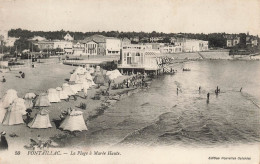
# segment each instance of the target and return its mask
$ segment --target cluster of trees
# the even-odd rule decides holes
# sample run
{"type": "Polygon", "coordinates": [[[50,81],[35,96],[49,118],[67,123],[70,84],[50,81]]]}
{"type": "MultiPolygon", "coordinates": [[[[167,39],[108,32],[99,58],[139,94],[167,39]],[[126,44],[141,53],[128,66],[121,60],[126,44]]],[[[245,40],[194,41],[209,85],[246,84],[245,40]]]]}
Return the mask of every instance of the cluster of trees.
{"type": "MultiPolygon", "coordinates": [[[[223,33],[212,33],[208,34],[200,33],[166,33],[158,32],[154,31],[150,33],[146,32],[126,32],[112,31],[84,32],[86,33],[80,32],[73,32],[61,30],[59,31],[33,31],[25,30],[18,28],[20,29],[11,29],[7,34],[11,37],[21,38],[15,42],[15,46],[11,49],[11,53],[14,52],[18,47],[18,51],[20,52],[25,49],[29,49],[32,51],[37,52],[40,50],[35,46],[33,47],[31,43],[28,39],[34,36],[39,36],[44,37],[52,40],[57,39],[61,40],[68,33],[73,36],[75,40],[82,40],[86,37],[96,34],[105,36],[110,37],[124,38],[125,37],[129,38],[138,37],[141,42],[149,42],[149,38],[154,37],[161,37],[164,39],[158,42],[166,43],[170,43],[170,37],[177,37],[175,38],[181,37],[195,39],[204,40],[209,41],[209,46],[214,48],[218,47],[222,48],[226,48],[226,40],[227,40],[225,36],[229,34],[223,33]]],[[[233,49],[249,48],[246,45],[246,33],[237,34],[240,38],[240,44],[233,49]]],[[[4,51],[8,51],[8,47],[4,47],[4,51]]],[[[59,52],[57,49],[55,52],[59,52]]]]}
{"type": "Polygon", "coordinates": [[[255,53],[259,53],[260,51],[260,46],[253,46],[249,44],[250,45],[246,45],[242,43],[240,43],[235,46],[230,48],[230,55],[247,55],[255,53]]]}
{"type": "MultiPolygon", "coordinates": [[[[85,32],[86,33],[80,32],[73,32],[61,30],[59,31],[31,31],[25,30],[18,28],[20,29],[11,29],[8,33],[9,36],[14,37],[18,37],[27,39],[32,37],[35,36],[39,36],[44,37],[47,39],[57,39],[61,40],[68,33],[73,36],[75,40],[81,40],[85,38],[86,37],[96,34],[105,36],[110,37],[124,38],[125,37],[130,38],[137,37],[141,40],[144,38],[157,37],[161,37],[165,38],[160,42],[168,43],[170,42],[170,38],[173,37],[183,37],[195,39],[205,40],[209,41],[209,46],[212,47],[222,47],[222,48],[226,46],[226,41],[225,37],[226,33],[213,33],[209,34],[197,33],[196,34],[190,33],[166,33],[158,32],[154,31],[150,33],[146,32],[126,32],[112,31],[85,32]]],[[[148,40],[143,40],[143,42],[148,42],[148,40]]]]}

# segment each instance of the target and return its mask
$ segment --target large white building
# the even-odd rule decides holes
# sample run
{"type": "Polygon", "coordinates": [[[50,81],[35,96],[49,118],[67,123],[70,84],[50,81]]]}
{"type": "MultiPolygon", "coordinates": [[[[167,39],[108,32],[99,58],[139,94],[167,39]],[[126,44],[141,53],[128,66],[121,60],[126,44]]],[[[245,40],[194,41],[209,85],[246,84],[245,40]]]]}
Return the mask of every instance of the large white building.
{"type": "Polygon", "coordinates": [[[85,45],[79,41],[73,41],[73,46],[72,47],[73,51],[73,55],[80,55],[78,56],[83,55],[84,55],[85,45]]]}
{"type": "Polygon", "coordinates": [[[134,72],[135,71],[155,71],[159,69],[156,58],[159,51],[151,49],[147,49],[145,45],[133,44],[131,44],[124,47],[123,46],[122,52],[120,56],[120,64],[118,64],[118,68],[121,70],[125,70],[134,72]]]}
{"type": "Polygon", "coordinates": [[[120,55],[121,44],[121,40],[116,38],[106,38],[106,55],[120,55]]]}
{"type": "Polygon", "coordinates": [[[182,51],[185,52],[190,52],[207,51],[208,49],[208,41],[199,40],[195,39],[178,38],[177,38],[174,43],[176,47],[177,46],[181,46],[182,47],[182,51]]]}
{"type": "Polygon", "coordinates": [[[94,41],[90,41],[86,43],[85,46],[85,54],[88,55],[97,55],[98,53],[98,43],[94,41]]]}
{"type": "Polygon", "coordinates": [[[229,47],[233,47],[240,43],[240,37],[231,35],[227,35],[226,38],[227,39],[226,46],[229,47]]]}
{"type": "Polygon", "coordinates": [[[55,40],[51,41],[39,41],[37,44],[40,50],[45,50],[58,49],[56,48],[63,49],[61,50],[65,53],[63,54],[72,54],[73,52],[73,43],[71,41],[59,40],[55,40]]]}
{"type": "Polygon", "coordinates": [[[182,46],[168,45],[166,45],[162,47],[161,46],[160,51],[162,53],[178,53],[183,52],[182,46]]]}

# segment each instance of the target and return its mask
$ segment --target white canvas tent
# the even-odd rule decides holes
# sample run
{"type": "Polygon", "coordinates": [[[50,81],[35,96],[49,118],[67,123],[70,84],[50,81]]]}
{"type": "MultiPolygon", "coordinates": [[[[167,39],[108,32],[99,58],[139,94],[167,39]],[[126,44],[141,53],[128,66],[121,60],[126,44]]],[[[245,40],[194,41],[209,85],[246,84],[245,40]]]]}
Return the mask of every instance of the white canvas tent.
{"type": "Polygon", "coordinates": [[[80,91],[81,91],[82,88],[81,85],[75,84],[70,84],[70,88],[72,89],[75,94],[76,94],[80,91]]]}
{"type": "Polygon", "coordinates": [[[56,89],[50,88],[50,90],[49,88],[47,92],[48,94],[48,98],[51,103],[56,102],[60,102],[60,99],[58,93],[56,89]]]}
{"type": "Polygon", "coordinates": [[[84,80],[83,85],[82,83],[83,89],[87,89],[90,88],[90,85],[87,80],[84,80]]]}
{"type": "Polygon", "coordinates": [[[85,75],[79,75],[75,82],[75,83],[78,87],[78,89],[79,91],[83,89],[83,84],[85,80],[85,75]]]}
{"type": "Polygon", "coordinates": [[[74,74],[71,74],[69,81],[71,82],[75,82],[77,80],[78,76],[78,74],[76,73],[72,73],[74,74]]]}
{"type": "Polygon", "coordinates": [[[89,68],[89,73],[91,74],[95,72],[95,69],[92,67],[89,68]]]}
{"type": "Polygon", "coordinates": [[[60,99],[63,100],[68,98],[68,94],[65,93],[61,87],[57,87],[56,89],[58,93],[60,99]]]}
{"type": "Polygon", "coordinates": [[[3,107],[3,103],[1,102],[0,102],[0,123],[2,123],[4,118],[7,111],[8,110],[3,107]]]}
{"type": "Polygon", "coordinates": [[[18,108],[12,107],[13,103],[8,109],[6,113],[3,121],[3,125],[12,125],[23,124],[24,122],[22,116],[24,112],[22,112],[20,108],[18,108]]]}
{"type": "Polygon", "coordinates": [[[93,79],[89,72],[85,73],[85,78],[87,79],[91,79],[92,80],[93,79]]]}
{"type": "Polygon", "coordinates": [[[60,126],[61,129],[71,131],[79,131],[88,130],[86,125],[81,111],[76,111],[74,108],[63,121],[60,126]]]}
{"type": "Polygon", "coordinates": [[[74,95],[77,93],[72,90],[70,85],[66,83],[65,82],[62,86],[62,87],[64,94],[67,94],[69,96],[74,95]]]}
{"type": "Polygon", "coordinates": [[[24,97],[25,103],[26,108],[32,108],[33,106],[33,99],[37,96],[33,93],[26,93],[24,97]]]}
{"type": "Polygon", "coordinates": [[[120,76],[122,76],[122,75],[117,69],[112,71],[107,71],[106,76],[111,80],[115,79],[120,76]]]}
{"type": "Polygon", "coordinates": [[[4,109],[5,108],[6,108],[10,106],[17,97],[18,99],[17,93],[14,89],[11,89],[7,90],[7,91],[5,95],[4,95],[1,101],[2,101],[4,109]]]}
{"type": "Polygon", "coordinates": [[[10,110],[15,111],[16,111],[16,110],[21,112],[23,116],[24,115],[26,114],[26,109],[25,102],[22,98],[18,98],[16,99],[15,99],[9,108],[10,110]]]}
{"type": "Polygon", "coordinates": [[[48,95],[45,93],[41,93],[40,95],[36,97],[34,106],[39,107],[43,107],[50,106],[51,105],[49,99],[48,100],[48,95]]]}
{"type": "Polygon", "coordinates": [[[45,128],[51,128],[52,126],[50,122],[49,113],[50,112],[46,109],[41,109],[35,116],[32,121],[28,124],[28,127],[33,128],[38,128],[36,129],[45,128]]]}
{"type": "Polygon", "coordinates": [[[77,67],[74,72],[74,73],[79,74],[84,74],[86,71],[86,69],[82,67],[77,67]]]}

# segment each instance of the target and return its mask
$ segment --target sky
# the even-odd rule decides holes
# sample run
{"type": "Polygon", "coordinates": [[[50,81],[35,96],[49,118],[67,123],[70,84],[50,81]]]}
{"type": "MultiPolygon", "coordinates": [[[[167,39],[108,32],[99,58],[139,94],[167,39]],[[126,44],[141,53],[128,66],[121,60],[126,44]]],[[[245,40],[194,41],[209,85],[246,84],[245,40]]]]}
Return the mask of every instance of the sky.
{"type": "Polygon", "coordinates": [[[249,34],[260,35],[260,0],[0,0],[0,30],[8,30],[12,28],[19,28],[37,31],[54,31],[58,30],[87,32],[90,31],[134,31],[138,32],[142,31],[147,32],[158,31],[156,32],[177,33],[181,32],[186,33],[206,33],[221,32],[232,33],[251,32],[249,34]]]}

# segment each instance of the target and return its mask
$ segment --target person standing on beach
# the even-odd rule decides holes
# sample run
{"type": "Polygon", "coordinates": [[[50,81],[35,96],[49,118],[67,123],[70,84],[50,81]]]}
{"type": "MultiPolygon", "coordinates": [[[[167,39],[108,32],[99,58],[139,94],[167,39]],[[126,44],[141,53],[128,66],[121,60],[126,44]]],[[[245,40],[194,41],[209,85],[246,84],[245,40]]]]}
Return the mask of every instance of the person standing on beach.
{"type": "Polygon", "coordinates": [[[145,74],[144,76],[143,74],[142,79],[142,87],[144,84],[145,74]]]}
{"type": "Polygon", "coordinates": [[[6,134],[4,130],[2,133],[1,131],[1,137],[0,146],[0,150],[8,150],[8,143],[6,139],[5,134],[6,134]]]}
{"type": "Polygon", "coordinates": [[[126,85],[128,89],[129,87],[129,82],[131,81],[127,80],[126,85]]]}
{"type": "Polygon", "coordinates": [[[5,77],[3,76],[2,82],[5,83],[6,81],[5,77]]]}
{"type": "Polygon", "coordinates": [[[178,96],[178,92],[179,90],[177,86],[177,88],[177,94],[178,96]]]}
{"type": "Polygon", "coordinates": [[[209,101],[210,93],[207,93],[207,101],[209,101]]]}
{"type": "Polygon", "coordinates": [[[199,94],[201,91],[201,86],[199,86],[199,94]]]}
{"type": "Polygon", "coordinates": [[[108,83],[108,89],[110,89],[111,84],[111,80],[109,78],[108,83]]]}
{"type": "Polygon", "coordinates": [[[28,124],[30,122],[31,118],[31,111],[27,111],[29,112],[26,112],[26,123],[28,124]]]}

